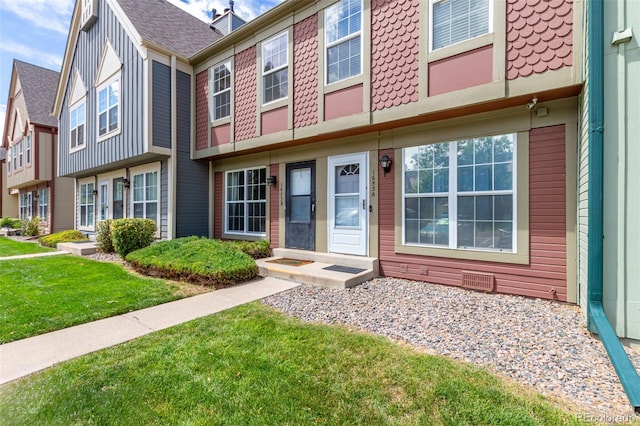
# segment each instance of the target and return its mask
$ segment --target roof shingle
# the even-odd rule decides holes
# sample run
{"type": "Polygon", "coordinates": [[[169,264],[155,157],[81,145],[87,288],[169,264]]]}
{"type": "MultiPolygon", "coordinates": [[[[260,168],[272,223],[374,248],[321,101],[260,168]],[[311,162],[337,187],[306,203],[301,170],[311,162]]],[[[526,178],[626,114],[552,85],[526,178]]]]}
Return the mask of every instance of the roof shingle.
{"type": "Polygon", "coordinates": [[[14,59],[14,64],[19,78],[29,117],[29,122],[58,128],[58,121],[51,113],[59,78],[59,72],[14,59]]]}

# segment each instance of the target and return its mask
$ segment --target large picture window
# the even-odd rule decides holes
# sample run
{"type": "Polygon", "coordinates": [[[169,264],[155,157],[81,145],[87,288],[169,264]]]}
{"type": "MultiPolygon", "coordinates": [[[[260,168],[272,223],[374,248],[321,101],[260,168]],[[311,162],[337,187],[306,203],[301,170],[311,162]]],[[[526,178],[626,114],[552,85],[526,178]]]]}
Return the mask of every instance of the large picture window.
{"type": "Polygon", "coordinates": [[[77,149],[83,147],[85,143],[85,102],[81,102],[81,103],[74,107],[70,108],[70,146],[71,150],[77,149]]]}
{"type": "Polygon", "coordinates": [[[262,43],[262,53],[263,105],[283,98],[288,97],[288,32],[285,32],[262,43]]]}
{"type": "Polygon", "coordinates": [[[266,167],[228,172],[226,174],[226,181],[225,185],[226,189],[226,232],[237,234],[264,235],[266,231],[266,167]]]}
{"type": "Polygon", "coordinates": [[[330,84],[362,73],[362,0],[343,0],[325,9],[325,17],[326,75],[326,83],[330,84]]]}
{"type": "Polygon", "coordinates": [[[516,192],[514,167],[515,163],[515,135],[500,135],[409,148],[403,149],[403,202],[404,244],[444,247],[459,249],[481,249],[513,252],[515,247],[516,192]]]}
{"type": "Polygon", "coordinates": [[[120,93],[120,80],[116,79],[109,82],[98,90],[98,135],[103,136],[116,131],[119,129],[119,115],[120,93]]]}
{"type": "Polygon", "coordinates": [[[94,226],[94,219],[95,197],[94,192],[95,186],[93,182],[90,183],[80,184],[80,227],[91,228],[94,226]]]}
{"type": "Polygon", "coordinates": [[[431,49],[435,50],[479,36],[486,34],[491,32],[491,4],[490,0],[431,0],[431,49]]]}
{"type": "Polygon", "coordinates": [[[213,102],[213,121],[228,117],[230,116],[231,106],[231,62],[227,62],[213,68],[212,72],[213,102]]]}
{"type": "Polygon", "coordinates": [[[133,175],[133,216],[136,218],[145,218],[153,220],[158,224],[159,190],[159,174],[157,170],[133,175]]]}

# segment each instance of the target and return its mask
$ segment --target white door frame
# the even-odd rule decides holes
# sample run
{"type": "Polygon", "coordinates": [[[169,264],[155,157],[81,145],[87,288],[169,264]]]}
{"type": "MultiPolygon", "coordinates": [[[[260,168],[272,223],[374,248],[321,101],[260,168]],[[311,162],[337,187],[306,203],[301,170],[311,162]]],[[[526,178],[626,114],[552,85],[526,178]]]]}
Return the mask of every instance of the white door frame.
{"type": "MultiPolygon", "coordinates": [[[[369,196],[368,192],[369,170],[369,152],[364,152],[328,157],[328,210],[327,214],[328,226],[328,252],[368,256],[369,233],[369,196]],[[358,213],[353,226],[341,226],[336,219],[336,168],[357,163],[359,169],[358,176],[359,176],[357,200],[357,205],[353,206],[353,214],[358,213]]],[[[355,202],[356,193],[354,192],[351,196],[355,202]]]]}

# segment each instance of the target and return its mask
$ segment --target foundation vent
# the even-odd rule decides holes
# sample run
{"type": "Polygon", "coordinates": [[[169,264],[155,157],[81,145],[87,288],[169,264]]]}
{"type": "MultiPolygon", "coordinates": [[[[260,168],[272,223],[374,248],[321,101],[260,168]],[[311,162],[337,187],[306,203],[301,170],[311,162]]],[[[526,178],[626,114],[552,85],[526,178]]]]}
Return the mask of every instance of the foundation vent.
{"type": "Polygon", "coordinates": [[[493,274],[482,273],[467,271],[462,271],[462,287],[469,289],[480,291],[490,292],[494,292],[494,286],[495,280],[493,274]]]}

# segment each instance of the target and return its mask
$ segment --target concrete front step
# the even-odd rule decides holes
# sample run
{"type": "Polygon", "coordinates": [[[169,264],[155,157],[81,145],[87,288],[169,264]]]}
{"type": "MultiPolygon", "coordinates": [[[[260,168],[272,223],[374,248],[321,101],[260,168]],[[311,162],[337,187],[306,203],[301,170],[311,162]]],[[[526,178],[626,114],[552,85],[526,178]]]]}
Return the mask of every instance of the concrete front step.
{"type": "Polygon", "coordinates": [[[352,287],[378,276],[378,259],[365,257],[342,255],[287,249],[274,249],[274,257],[266,259],[260,259],[256,261],[259,268],[259,274],[264,277],[271,277],[328,288],[342,289],[352,287]],[[355,273],[323,269],[334,265],[352,268],[364,269],[364,271],[355,273]],[[277,262],[283,258],[309,261],[313,262],[296,266],[277,262]]]}
{"type": "Polygon", "coordinates": [[[94,241],[79,241],[75,242],[59,243],[57,245],[57,249],[64,251],[69,252],[76,255],[82,256],[97,253],[96,245],[94,241]]]}

